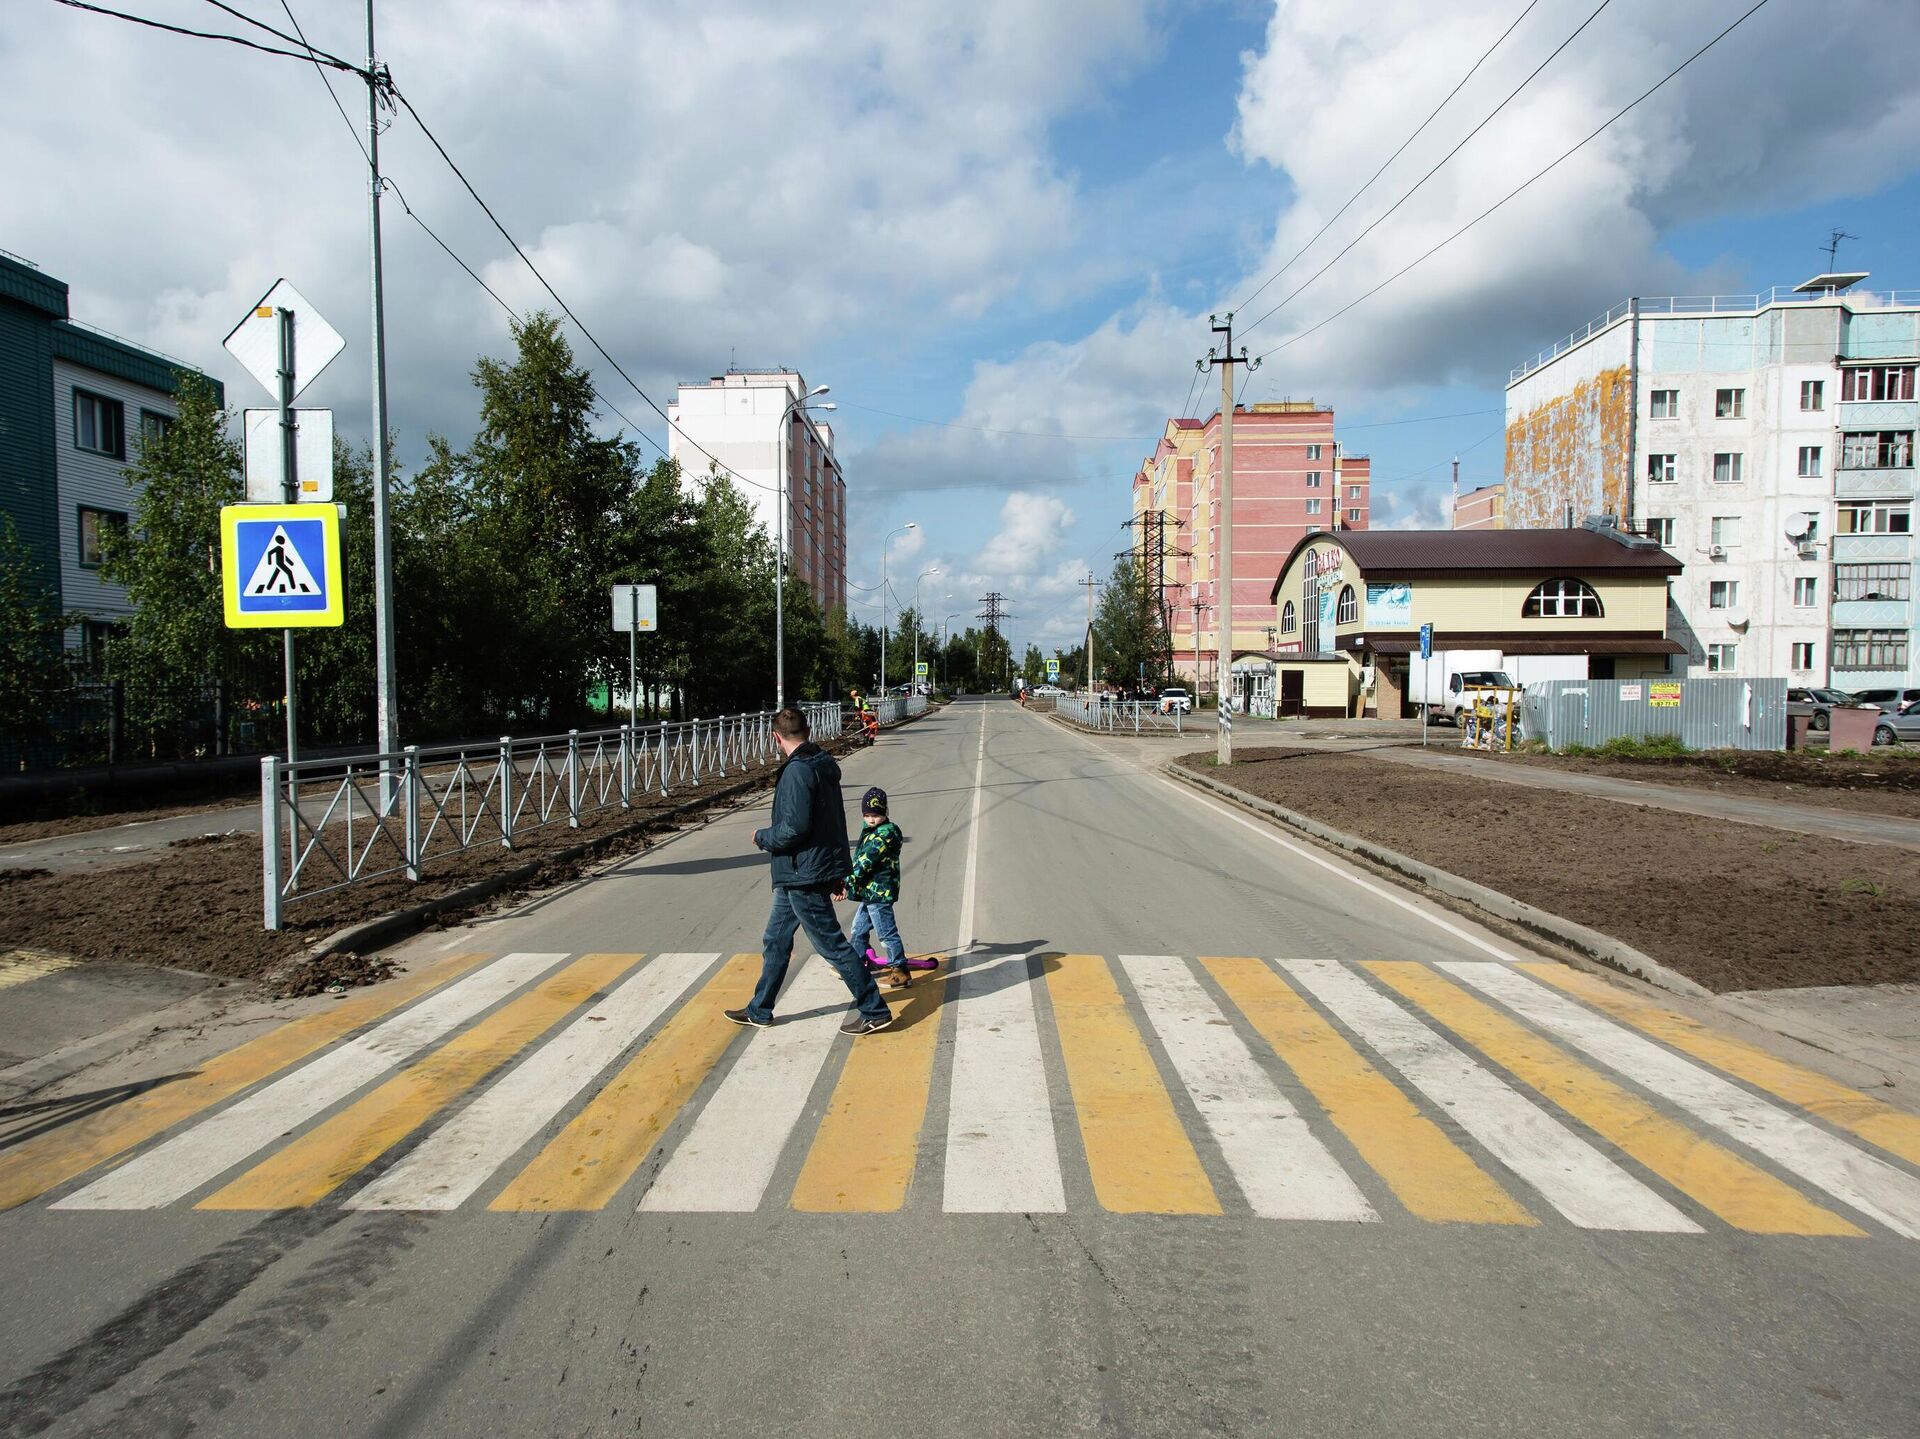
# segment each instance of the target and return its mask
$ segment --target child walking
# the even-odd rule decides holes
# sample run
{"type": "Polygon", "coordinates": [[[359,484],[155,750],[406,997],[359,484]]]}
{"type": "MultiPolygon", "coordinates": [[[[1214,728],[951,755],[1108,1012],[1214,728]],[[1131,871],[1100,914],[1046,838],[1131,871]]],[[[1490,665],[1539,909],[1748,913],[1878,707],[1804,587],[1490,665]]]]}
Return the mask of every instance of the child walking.
{"type": "Polygon", "coordinates": [[[849,937],[855,951],[864,951],[869,970],[894,969],[902,983],[910,979],[912,972],[936,969],[936,958],[909,959],[893,914],[901,886],[900,854],[905,835],[889,817],[886,791],[874,786],[865,792],[861,806],[863,829],[843,891],[859,905],[849,937]],[[868,942],[872,935],[884,946],[888,957],[882,961],[868,942]]]}

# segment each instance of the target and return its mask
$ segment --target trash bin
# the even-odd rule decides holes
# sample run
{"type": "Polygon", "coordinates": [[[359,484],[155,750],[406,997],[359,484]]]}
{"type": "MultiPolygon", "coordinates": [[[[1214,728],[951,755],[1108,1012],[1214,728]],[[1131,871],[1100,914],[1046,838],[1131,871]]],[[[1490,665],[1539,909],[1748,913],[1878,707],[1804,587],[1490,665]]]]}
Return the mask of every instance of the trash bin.
{"type": "Polygon", "coordinates": [[[1874,706],[1854,707],[1834,706],[1831,711],[1830,751],[1835,752],[1849,749],[1866,752],[1872,745],[1875,730],[1881,718],[1881,711],[1874,706]]]}
{"type": "Polygon", "coordinates": [[[1807,747],[1812,718],[1811,714],[1789,714],[1788,719],[1787,748],[1791,750],[1803,750],[1807,747]]]}

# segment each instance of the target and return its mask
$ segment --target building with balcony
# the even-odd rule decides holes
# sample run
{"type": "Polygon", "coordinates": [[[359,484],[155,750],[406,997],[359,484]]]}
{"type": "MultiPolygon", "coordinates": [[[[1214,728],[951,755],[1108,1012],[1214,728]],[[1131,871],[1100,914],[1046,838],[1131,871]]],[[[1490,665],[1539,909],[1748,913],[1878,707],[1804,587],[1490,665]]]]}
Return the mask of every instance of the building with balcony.
{"type": "MultiPolygon", "coordinates": [[[[0,252],[0,510],[34,559],[42,583],[62,611],[78,618],[66,642],[97,667],[106,637],[132,612],[125,589],[101,576],[102,534],[128,525],[141,493],[128,477],[143,439],[171,424],[176,416],[175,393],[184,374],[198,374],[197,368],[71,319],[68,285],[26,260],[0,252]]],[[[225,398],[219,382],[209,380],[221,404],[225,398]]]]}
{"type": "Polygon", "coordinates": [[[809,392],[808,382],[797,371],[783,370],[731,371],[705,381],[681,383],[669,407],[669,454],[680,462],[688,486],[702,482],[716,462],[742,477],[734,481],[750,501],[771,539],[778,533],[777,495],[781,481],[780,446],[785,446],[787,572],[804,582],[826,612],[845,606],[846,501],[844,471],[834,451],[834,430],[823,418],[789,405],[809,392]]]}
{"type": "Polygon", "coordinates": [[[1909,683],[1920,670],[1912,595],[1915,432],[1920,423],[1914,376],[1920,363],[1920,292],[1858,290],[1865,274],[1831,274],[1759,295],[1629,300],[1512,373],[1507,391],[1506,522],[1511,528],[1556,528],[1596,512],[1655,540],[1688,563],[1673,585],[1670,633],[1688,648],[1675,664],[1691,672],[1786,677],[1794,684],[1858,688],[1909,683]]]}
{"type": "MultiPolygon", "coordinates": [[[[1266,598],[1276,573],[1302,537],[1312,533],[1366,528],[1371,512],[1370,459],[1346,453],[1335,435],[1335,411],[1308,401],[1280,401],[1235,408],[1234,429],[1232,642],[1234,650],[1264,651],[1271,646],[1272,609],[1266,598]]],[[[1136,546],[1145,525],[1159,528],[1159,587],[1165,603],[1174,673],[1192,681],[1200,693],[1214,693],[1222,616],[1219,576],[1219,516],[1220,412],[1205,418],[1169,418],[1162,436],[1132,480],[1132,514],[1136,546]]]]}

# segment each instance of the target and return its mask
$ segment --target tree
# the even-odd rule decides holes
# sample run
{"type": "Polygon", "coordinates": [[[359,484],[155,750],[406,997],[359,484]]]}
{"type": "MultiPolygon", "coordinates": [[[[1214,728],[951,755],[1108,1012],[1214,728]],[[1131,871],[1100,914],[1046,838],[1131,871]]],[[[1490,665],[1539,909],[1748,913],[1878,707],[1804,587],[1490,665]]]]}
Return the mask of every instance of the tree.
{"type": "Polygon", "coordinates": [[[10,516],[0,515],[0,740],[13,745],[52,738],[48,717],[53,699],[71,682],[62,639],[73,620],[61,613],[44,581],[43,570],[32,551],[19,540],[10,516]]]}
{"type": "Polygon", "coordinates": [[[1112,573],[1100,592],[1095,619],[1095,681],[1130,687],[1156,674],[1161,620],[1155,591],[1141,581],[1139,557],[1125,554],[1116,563],[1112,573]]]}

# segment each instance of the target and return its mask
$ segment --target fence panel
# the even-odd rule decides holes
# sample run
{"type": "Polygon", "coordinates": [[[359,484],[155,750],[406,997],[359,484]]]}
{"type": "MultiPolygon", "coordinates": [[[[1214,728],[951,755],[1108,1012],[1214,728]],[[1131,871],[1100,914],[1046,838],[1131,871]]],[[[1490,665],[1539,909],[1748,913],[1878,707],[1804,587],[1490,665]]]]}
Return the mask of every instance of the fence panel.
{"type": "Polygon", "coordinates": [[[1600,746],[1613,739],[1673,736],[1692,749],[1729,748],[1753,750],[1783,750],[1786,742],[1786,680],[1721,677],[1677,678],[1666,680],[1560,680],[1527,685],[1523,705],[1522,735],[1558,750],[1574,745],[1600,746]]]}

